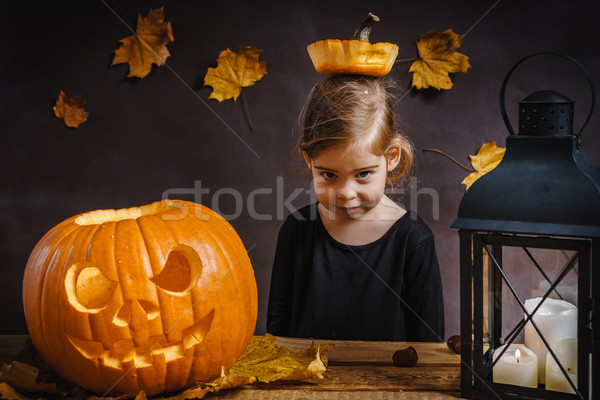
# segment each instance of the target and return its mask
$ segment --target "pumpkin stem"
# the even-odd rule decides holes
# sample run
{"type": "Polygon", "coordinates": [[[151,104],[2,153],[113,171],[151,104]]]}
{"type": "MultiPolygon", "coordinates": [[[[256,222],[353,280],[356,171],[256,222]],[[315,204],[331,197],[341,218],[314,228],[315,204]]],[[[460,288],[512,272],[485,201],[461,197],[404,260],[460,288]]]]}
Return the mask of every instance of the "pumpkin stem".
{"type": "Polygon", "coordinates": [[[380,20],[380,18],[369,12],[367,17],[361,22],[354,33],[352,39],[355,40],[369,41],[369,36],[371,32],[373,25],[380,20]]]}

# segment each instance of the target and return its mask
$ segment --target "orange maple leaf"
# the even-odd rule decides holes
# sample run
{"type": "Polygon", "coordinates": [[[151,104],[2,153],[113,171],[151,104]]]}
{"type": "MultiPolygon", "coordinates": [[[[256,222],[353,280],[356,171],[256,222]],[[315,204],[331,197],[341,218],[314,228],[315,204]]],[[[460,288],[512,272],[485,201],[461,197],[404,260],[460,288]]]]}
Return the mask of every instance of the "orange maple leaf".
{"type": "Polygon", "coordinates": [[[419,58],[411,66],[408,72],[413,74],[412,85],[419,89],[427,88],[431,86],[438,89],[450,89],[453,85],[448,73],[462,72],[466,72],[470,66],[467,56],[456,51],[463,43],[463,38],[452,31],[452,28],[443,32],[435,31],[431,31],[421,36],[421,39],[416,43],[419,54],[419,58]]]}
{"type": "Polygon", "coordinates": [[[258,61],[259,56],[262,51],[252,46],[248,46],[239,48],[239,54],[227,49],[221,52],[217,60],[218,66],[215,68],[209,68],[205,76],[204,81],[205,86],[210,85],[213,89],[208,99],[215,99],[220,102],[233,97],[234,103],[240,94],[243,87],[251,86],[266,74],[266,63],[258,61]]]}
{"type": "Polygon", "coordinates": [[[492,142],[483,144],[476,155],[469,155],[471,163],[475,171],[468,175],[461,183],[465,185],[467,191],[473,183],[482,176],[494,169],[501,161],[504,155],[506,150],[505,148],[497,147],[496,142],[492,142]]]}
{"type": "Polygon", "coordinates": [[[56,117],[63,119],[65,124],[69,127],[76,128],[82,123],[86,121],[89,113],[84,110],[85,100],[82,96],[75,96],[70,99],[67,96],[61,89],[59,97],[53,109],[56,117]]]}
{"type": "Polygon", "coordinates": [[[129,63],[129,72],[128,77],[136,77],[143,78],[148,75],[151,70],[152,64],[160,66],[164,65],[167,58],[170,54],[166,46],[170,42],[174,41],[170,22],[165,22],[164,8],[154,10],[150,10],[147,16],[143,18],[138,13],[138,20],[136,30],[136,34],[125,38],[120,41],[122,45],[116,50],[112,65],[123,63],[129,63]]]}

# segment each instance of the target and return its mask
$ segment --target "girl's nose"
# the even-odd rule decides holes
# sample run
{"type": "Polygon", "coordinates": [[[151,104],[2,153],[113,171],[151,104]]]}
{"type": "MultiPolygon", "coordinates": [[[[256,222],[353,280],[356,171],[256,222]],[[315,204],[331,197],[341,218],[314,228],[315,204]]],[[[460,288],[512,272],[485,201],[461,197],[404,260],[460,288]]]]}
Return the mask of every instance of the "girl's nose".
{"type": "Polygon", "coordinates": [[[341,199],[346,200],[350,200],[356,197],[357,195],[356,191],[352,188],[348,186],[343,186],[336,194],[336,196],[341,199]]]}

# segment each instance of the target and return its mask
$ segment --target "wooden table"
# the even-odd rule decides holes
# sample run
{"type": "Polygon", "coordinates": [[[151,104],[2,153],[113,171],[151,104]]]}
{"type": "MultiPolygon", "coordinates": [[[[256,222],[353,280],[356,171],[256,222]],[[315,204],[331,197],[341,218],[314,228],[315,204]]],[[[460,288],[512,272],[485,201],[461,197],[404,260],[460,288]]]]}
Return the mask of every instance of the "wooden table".
{"type": "MultiPolygon", "coordinates": [[[[282,381],[265,384],[254,384],[209,394],[204,399],[247,399],[251,400],[292,399],[298,400],[321,399],[341,400],[402,399],[407,400],[436,399],[460,399],[460,356],[451,353],[443,343],[376,342],[315,340],[315,344],[326,343],[334,343],[334,347],[328,351],[329,364],[323,379],[313,379],[302,381],[282,381]],[[391,361],[394,351],[413,345],[419,356],[418,364],[414,367],[395,367],[391,361]]],[[[0,352],[17,353],[28,337],[24,335],[0,336],[0,352]]],[[[279,337],[276,342],[293,350],[300,350],[306,348],[311,344],[311,340],[279,337]]]]}

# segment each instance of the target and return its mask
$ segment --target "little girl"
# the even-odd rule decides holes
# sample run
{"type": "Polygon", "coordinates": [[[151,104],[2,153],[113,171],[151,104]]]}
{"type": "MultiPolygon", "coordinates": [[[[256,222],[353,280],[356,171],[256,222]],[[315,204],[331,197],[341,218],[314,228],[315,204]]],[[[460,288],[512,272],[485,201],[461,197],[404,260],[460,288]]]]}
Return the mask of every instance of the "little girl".
{"type": "Polygon", "coordinates": [[[289,216],[280,229],[272,273],[266,330],[273,335],[327,339],[407,341],[444,341],[444,319],[441,281],[432,232],[416,213],[404,210],[384,194],[386,184],[400,178],[411,168],[413,148],[409,140],[398,132],[392,99],[385,79],[363,76],[336,75],[324,78],[315,85],[303,110],[304,129],[298,145],[312,174],[317,203],[306,206],[289,216]]]}

